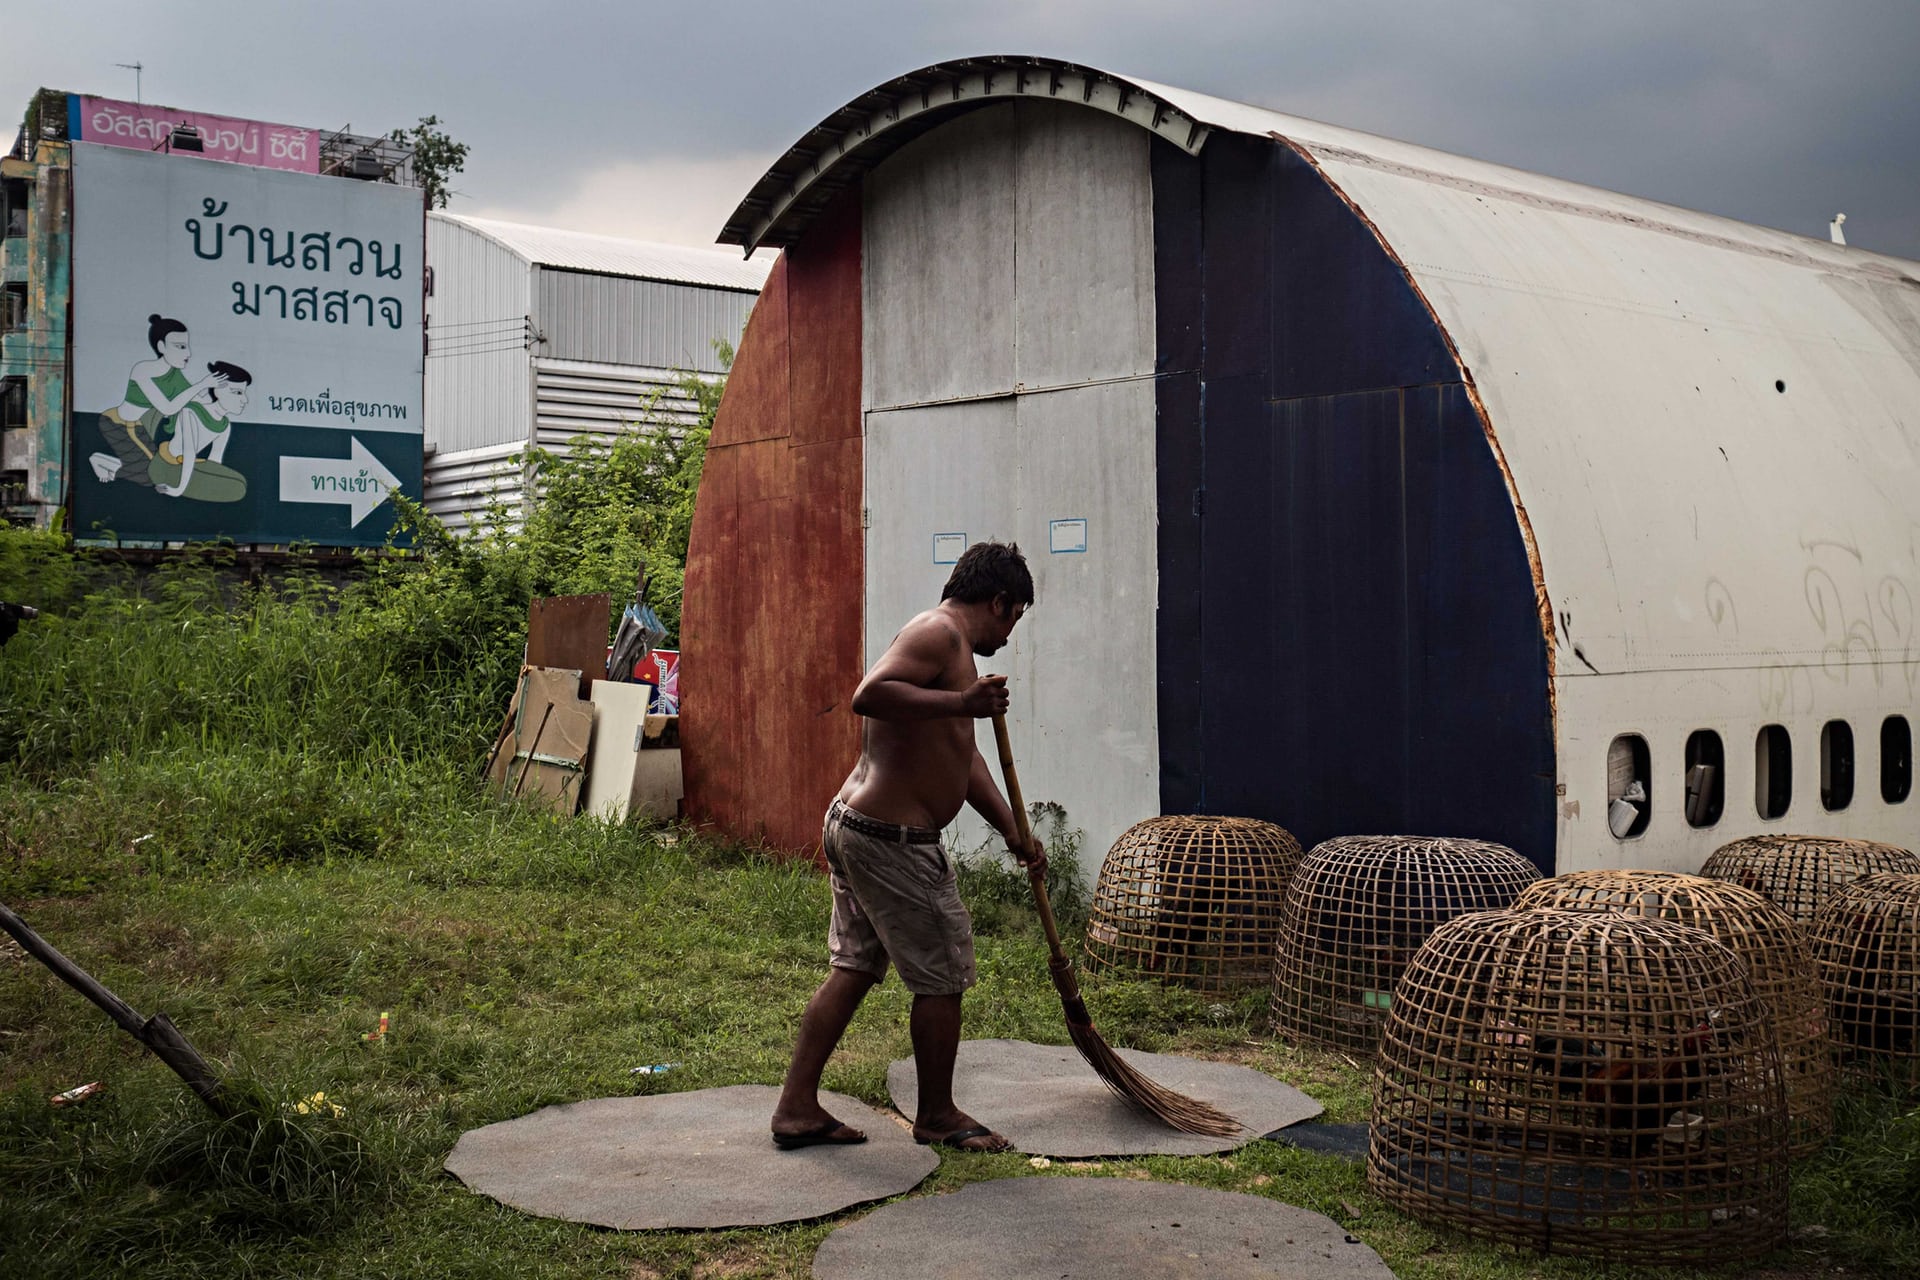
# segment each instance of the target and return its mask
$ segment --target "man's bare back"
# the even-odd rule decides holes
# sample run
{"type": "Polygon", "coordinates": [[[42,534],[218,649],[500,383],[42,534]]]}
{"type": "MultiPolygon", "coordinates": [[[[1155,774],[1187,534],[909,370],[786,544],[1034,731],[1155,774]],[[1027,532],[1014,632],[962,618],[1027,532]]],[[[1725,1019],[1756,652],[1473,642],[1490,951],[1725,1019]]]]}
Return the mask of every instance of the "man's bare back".
{"type": "MultiPolygon", "coordinates": [[[[919,827],[944,828],[970,797],[978,759],[973,721],[1004,711],[1008,702],[1004,675],[980,676],[958,612],[960,606],[947,602],[910,620],[865,677],[853,697],[852,710],[864,717],[861,755],[838,798],[860,812],[881,821],[919,827]]],[[[995,625],[975,640],[983,657],[1002,647],[1020,613],[1010,609],[1003,631],[995,625]]]]}

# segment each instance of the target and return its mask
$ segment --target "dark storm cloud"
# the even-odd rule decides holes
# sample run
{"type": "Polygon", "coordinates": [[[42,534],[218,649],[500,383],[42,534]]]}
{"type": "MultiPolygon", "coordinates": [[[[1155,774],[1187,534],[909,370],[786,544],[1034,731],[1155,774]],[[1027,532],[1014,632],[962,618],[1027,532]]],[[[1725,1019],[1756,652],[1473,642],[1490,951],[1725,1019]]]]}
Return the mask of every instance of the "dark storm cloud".
{"type": "Polygon", "coordinates": [[[708,202],[743,194],[751,173],[837,106],[880,81],[934,61],[977,53],[1041,53],[1814,236],[1843,208],[1853,244],[1920,258],[1920,12],[1910,0],[1827,3],[1549,5],[1540,3],[1251,4],[978,3],[931,6],[850,2],[660,6],[346,3],[305,7],[179,2],[48,7],[11,19],[0,59],[0,92],[18,105],[38,83],[130,97],[133,76],[112,63],[143,60],[148,99],[296,123],[380,130],[435,112],[474,150],[460,188],[468,206],[588,217],[592,201],[675,199],[647,189],[651,174],[706,175],[708,202]]]}

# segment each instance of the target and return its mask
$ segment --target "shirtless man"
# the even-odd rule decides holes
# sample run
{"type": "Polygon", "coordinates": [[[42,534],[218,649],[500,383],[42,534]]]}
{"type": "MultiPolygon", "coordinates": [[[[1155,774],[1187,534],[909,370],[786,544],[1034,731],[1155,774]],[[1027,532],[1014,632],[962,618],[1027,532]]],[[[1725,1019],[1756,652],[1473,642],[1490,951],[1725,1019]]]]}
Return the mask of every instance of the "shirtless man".
{"type": "Polygon", "coordinates": [[[1016,546],[988,542],[972,545],[957,561],[938,606],[909,621],[858,685],[851,708],[864,718],[862,755],[827,813],[823,839],[833,894],[829,975],[806,1007],[791,1064],[772,1121],[773,1141],[781,1148],[865,1142],[865,1134],[840,1122],[821,1107],[818,1094],[822,1071],[864,996],[883,977],[890,960],[913,996],[910,1024],[918,1081],[915,1140],[967,1151],[1006,1151],[1008,1141],[957,1108],[951,1095],[964,991],[975,979],[971,924],[940,842],[940,832],[967,802],[1002,835],[1013,858],[1028,869],[1044,869],[1045,851],[1036,839],[1023,846],[1013,814],[976,746],[974,722],[1007,709],[1006,677],[978,674],[974,659],[1000,650],[1033,600],[1032,578],[1016,546]]]}

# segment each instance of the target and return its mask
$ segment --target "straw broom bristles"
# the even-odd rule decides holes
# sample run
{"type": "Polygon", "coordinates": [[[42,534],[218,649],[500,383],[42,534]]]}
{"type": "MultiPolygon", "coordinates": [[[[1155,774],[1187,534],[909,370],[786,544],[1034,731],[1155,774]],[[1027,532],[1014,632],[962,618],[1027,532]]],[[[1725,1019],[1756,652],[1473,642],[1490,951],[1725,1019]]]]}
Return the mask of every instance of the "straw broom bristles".
{"type": "MultiPolygon", "coordinates": [[[[1041,870],[1029,871],[1029,880],[1050,950],[1049,971],[1061,999],[1071,1041],[1102,1081],[1122,1098],[1177,1130],[1205,1136],[1230,1137],[1243,1133],[1243,1126],[1231,1116],[1206,1103],[1159,1085],[1121,1058],[1100,1036],[1078,991],[1071,965],[1060,940],[1041,870]]],[[[1003,714],[992,717],[1009,801],[1024,845],[1032,836],[1013,761],[1009,736],[1003,714]]]]}

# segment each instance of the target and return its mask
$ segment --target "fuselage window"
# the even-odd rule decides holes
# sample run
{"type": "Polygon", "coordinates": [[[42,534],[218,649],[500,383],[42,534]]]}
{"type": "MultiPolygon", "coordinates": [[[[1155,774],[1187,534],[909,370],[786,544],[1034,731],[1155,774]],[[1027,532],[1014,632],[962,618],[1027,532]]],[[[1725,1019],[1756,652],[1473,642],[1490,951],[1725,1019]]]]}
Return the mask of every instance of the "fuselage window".
{"type": "Polygon", "coordinates": [[[1912,778],[1912,738],[1910,724],[1904,716],[1893,715],[1886,718],[1881,728],[1881,792],[1886,803],[1895,804],[1904,802],[1911,792],[1912,778]]]}
{"type": "Polygon", "coordinates": [[[1608,821],[1611,832],[1618,839],[1632,838],[1645,832],[1650,819],[1650,755],[1645,739],[1639,735],[1623,734],[1613,740],[1608,751],[1608,821]]]}
{"type": "Polygon", "coordinates": [[[1851,803],[1854,789],[1854,740],[1850,725],[1845,720],[1828,721],[1822,728],[1820,787],[1822,806],[1830,812],[1844,809],[1851,803]]]}
{"type": "Polygon", "coordinates": [[[1713,730],[1697,730],[1690,735],[1685,745],[1685,813],[1688,824],[1695,828],[1709,827],[1719,822],[1724,806],[1724,752],[1721,737],[1713,730]]]}
{"type": "Polygon", "coordinates": [[[1787,729],[1780,724],[1764,725],[1755,739],[1755,799],[1757,814],[1764,819],[1775,819],[1783,816],[1790,806],[1792,795],[1792,761],[1791,740],[1787,729]]]}

